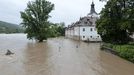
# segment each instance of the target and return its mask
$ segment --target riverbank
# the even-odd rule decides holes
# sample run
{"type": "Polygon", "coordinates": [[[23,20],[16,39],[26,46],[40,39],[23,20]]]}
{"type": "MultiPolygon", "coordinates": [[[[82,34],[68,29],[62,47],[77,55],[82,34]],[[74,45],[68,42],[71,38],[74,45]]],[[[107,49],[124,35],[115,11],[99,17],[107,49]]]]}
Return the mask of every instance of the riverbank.
{"type": "Polygon", "coordinates": [[[125,59],[134,63],[134,43],[130,43],[125,45],[116,45],[107,43],[103,43],[103,45],[101,45],[101,49],[112,53],[113,54],[117,55],[125,59]]]}

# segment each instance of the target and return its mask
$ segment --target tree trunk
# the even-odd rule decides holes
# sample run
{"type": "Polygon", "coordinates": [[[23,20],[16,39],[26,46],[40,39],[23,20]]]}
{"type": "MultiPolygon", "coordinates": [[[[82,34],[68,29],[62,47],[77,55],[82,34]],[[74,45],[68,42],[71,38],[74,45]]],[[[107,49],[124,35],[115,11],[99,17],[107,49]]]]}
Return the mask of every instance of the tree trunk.
{"type": "Polygon", "coordinates": [[[39,42],[43,42],[43,39],[40,39],[39,42]]]}
{"type": "Polygon", "coordinates": [[[39,42],[43,42],[44,39],[41,37],[39,37],[38,40],[39,42]]]}

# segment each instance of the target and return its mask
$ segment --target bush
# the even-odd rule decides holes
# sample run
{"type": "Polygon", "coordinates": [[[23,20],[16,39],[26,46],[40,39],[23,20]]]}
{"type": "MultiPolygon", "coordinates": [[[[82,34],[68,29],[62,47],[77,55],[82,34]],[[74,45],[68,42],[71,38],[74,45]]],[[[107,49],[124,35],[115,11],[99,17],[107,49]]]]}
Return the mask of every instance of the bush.
{"type": "Polygon", "coordinates": [[[115,45],[108,43],[104,43],[103,46],[111,48],[115,50],[116,51],[118,52],[116,53],[120,53],[118,55],[123,58],[128,60],[134,63],[134,43],[130,43],[127,45],[115,45]]]}
{"type": "Polygon", "coordinates": [[[120,56],[133,62],[134,62],[134,51],[132,50],[123,50],[120,52],[120,56]]]}

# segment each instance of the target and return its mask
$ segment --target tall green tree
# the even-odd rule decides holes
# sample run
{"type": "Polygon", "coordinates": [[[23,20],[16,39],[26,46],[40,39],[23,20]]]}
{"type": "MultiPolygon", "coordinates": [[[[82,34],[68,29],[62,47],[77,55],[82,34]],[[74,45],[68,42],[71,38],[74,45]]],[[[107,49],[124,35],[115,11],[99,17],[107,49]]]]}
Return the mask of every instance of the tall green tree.
{"type": "Polygon", "coordinates": [[[43,42],[42,41],[47,39],[49,35],[49,26],[50,24],[48,20],[50,16],[49,14],[54,8],[54,4],[51,3],[51,2],[44,0],[36,0],[34,1],[29,1],[27,5],[27,7],[24,12],[19,12],[21,13],[21,17],[23,20],[24,21],[20,24],[24,24],[23,25],[26,29],[25,33],[27,33],[27,38],[31,39],[35,39],[39,41],[39,42],[43,42]]]}
{"type": "Polygon", "coordinates": [[[103,8],[102,10],[100,14],[101,14],[100,17],[100,18],[97,22],[97,26],[98,32],[101,36],[104,42],[112,43],[117,44],[124,44],[129,42],[130,40],[130,36],[131,34],[134,30],[134,22],[133,24],[134,18],[134,14],[131,13],[134,13],[134,0],[109,0],[105,6],[104,10],[103,8]]]}

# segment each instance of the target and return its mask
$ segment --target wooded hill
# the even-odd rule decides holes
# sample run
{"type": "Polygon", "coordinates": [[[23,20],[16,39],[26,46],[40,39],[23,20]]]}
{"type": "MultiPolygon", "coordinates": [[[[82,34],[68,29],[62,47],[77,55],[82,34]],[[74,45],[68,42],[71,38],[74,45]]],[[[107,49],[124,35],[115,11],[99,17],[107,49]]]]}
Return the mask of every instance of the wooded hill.
{"type": "Polygon", "coordinates": [[[24,29],[19,25],[14,24],[2,21],[0,21],[0,33],[23,33],[24,31],[24,29]]]}

